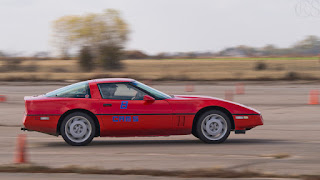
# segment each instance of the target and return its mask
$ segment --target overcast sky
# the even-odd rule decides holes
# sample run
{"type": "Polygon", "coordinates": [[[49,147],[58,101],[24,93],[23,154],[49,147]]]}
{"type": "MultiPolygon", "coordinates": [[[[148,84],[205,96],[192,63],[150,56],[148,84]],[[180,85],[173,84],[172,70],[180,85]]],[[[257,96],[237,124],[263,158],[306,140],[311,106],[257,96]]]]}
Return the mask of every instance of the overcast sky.
{"type": "Polygon", "coordinates": [[[138,49],[153,54],[160,52],[195,51],[217,51],[230,46],[245,45],[261,47],[267,44],[274,44],[280,47],[286,47],[304,38],[308,35],[315,35],[320,36],[320,0],[313,0],[313,6],[308,7],[310,0],[0,0],[0,50],[12,52],[22,52],[30,54],[40,51],[52,51],[53,49],[50,43],[51,27],[52,21],[64,15],[79,15],[91,12],[101,12],[105,9],[110,8],[120,10],[125,20],[129,23],[131,31],[129,40],[126,46],[127,49],[138,49]],[[305,14],[311,12],[313,14],[305,14]]]}

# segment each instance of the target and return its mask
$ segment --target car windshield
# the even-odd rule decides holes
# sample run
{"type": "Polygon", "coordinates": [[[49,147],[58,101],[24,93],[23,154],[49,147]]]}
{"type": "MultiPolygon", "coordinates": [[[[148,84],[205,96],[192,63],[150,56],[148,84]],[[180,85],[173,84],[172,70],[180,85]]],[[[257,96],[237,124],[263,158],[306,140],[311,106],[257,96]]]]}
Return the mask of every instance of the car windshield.
{"type": "Polygon", "coordinates": [[[45,94],[45,96],[50,97],[59,97],[76,98],[90,98],[90,93],[89,86],[87,81],[83,82],[76,83],[68,86],[63,87],[45,94]]]}
{"type": "Polygon", "coordinates": [[[148,92],[154,96],[158,99],[168,99],[172,97],[162,92],[155,89],[144,84],[137,81],[135,81],[131,83],[133,84],[133,85],[144,90],[148,92]]]}

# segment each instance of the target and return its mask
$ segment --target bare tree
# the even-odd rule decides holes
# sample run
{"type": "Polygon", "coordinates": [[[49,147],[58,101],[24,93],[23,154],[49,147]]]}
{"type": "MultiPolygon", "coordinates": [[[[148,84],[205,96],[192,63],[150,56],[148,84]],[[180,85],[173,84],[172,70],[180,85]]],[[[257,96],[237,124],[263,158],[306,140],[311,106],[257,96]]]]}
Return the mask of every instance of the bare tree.
{"type": "MultiPolygon", "coordinates": [[[[54,32],[54,37],[56,40],[56,47],[60,49],[61,55],[68,55],[69,49],[78,49],[83,46],[89,47],[92,54],[97,61],[105,59],[106,54],[101,51],[107,47],[113,47],[110,49],[121,49],[124,47],[129,31],[128,25],[121,16],[119,12],[115,10],[111,9],[107,9],[102,13],[92,13],[81,16],[65,16],[58,19],[53,23],[54,32]]],[[[116,53],[112,54],[113,56],[116,54],[122,55],[117,51],[116,53]]],[[[117,61],[121,58],[116,58],[113,60],[117,61]]],[[[102,64],[108,64],[107,62],[102,64]]]]}

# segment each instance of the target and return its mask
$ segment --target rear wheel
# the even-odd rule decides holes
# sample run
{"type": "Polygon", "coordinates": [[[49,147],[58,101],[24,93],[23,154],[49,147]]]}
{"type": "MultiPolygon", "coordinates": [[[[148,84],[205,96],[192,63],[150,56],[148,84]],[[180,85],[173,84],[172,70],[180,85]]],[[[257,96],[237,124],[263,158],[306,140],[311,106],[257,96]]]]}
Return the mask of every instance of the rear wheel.
{"type": "Polygon", "coordinates": [[[75,146],[81,146],[89,144],[91,142],[95,135],[95,124],[91,117],[88,115],[84,113],[80,112],[74,112],[76,113],[72,113],[65,117],[61,125],[60,130],[62,136],[65,141],[69,144],[75,146]]]}
{"type": "Polygon", "coordinates": [[[225,141],[228,137],[230,133],[231,125],[230,121],[227,115],[220,111],[216,110],[211,110],[202,114],[196,124],[196,135],[197,133],[199,139],[207,143],[221,143],[225,141]]]}

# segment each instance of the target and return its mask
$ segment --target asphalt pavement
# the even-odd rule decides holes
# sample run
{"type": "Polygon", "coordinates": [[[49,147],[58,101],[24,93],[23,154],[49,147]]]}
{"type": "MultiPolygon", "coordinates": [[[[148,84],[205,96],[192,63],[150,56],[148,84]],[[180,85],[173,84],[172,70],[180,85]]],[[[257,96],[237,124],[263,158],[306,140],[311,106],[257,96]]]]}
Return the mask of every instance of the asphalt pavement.
{"type": "MultiPolygon", "coordinates": [[[[6,95],[8,100],[0,103],[0,165],[13,163],[15,152],[17,135],[23,133],[27,134],[27,153],[29,162],[52,167],[62,167],[72,165],[110,169],[152,169],[171,170],[205,168],[225,168],[238,171],[247,170],[267,173],[284,174],[320,174],[320,138],[319,134],[320,128],[320,105],[308,105],[309,92],[313,89],[319,89],[320,83],[296,82],[245,82],[245,95],[234,95],[234,101],[247,105],[261,111],[265,125],[253,129],[242,135],[231,134],[226,142],[221,144],[205,144],[191,135],[162,137],[95,138],[89,146],[81,147],[73,147],[66,144],[61,136],[57,137],[34,132],[21,132],[19,126],[22,121],[24,110],[23,96],[41,94],[62,86],[62,84],[49,85],[17,83],[0,84],[0,95],[6,95]]],[[[235,90],[235,82],[194,83],[194,92],[185,92],[185,83],[167,83],[153,84],[155,88],[170,94],[206,95],[223,98],[226,90],[235,90]]],[[[9,173],[1,173],[0,176],[10,179],[18,179],[20,175],[13,175],[9,173]]],[[[30,174],[30,179],[35,176],[30,174]]],[[[63,175],[67,178],[71,175],[63,175]]],[[[139,178],[136,176],[129,179],[139,178]]],[[[100,175],[94,178],[99,179],[100,175]]],[[[157,179],[162,177],[152,177],[157,179]]]]}

